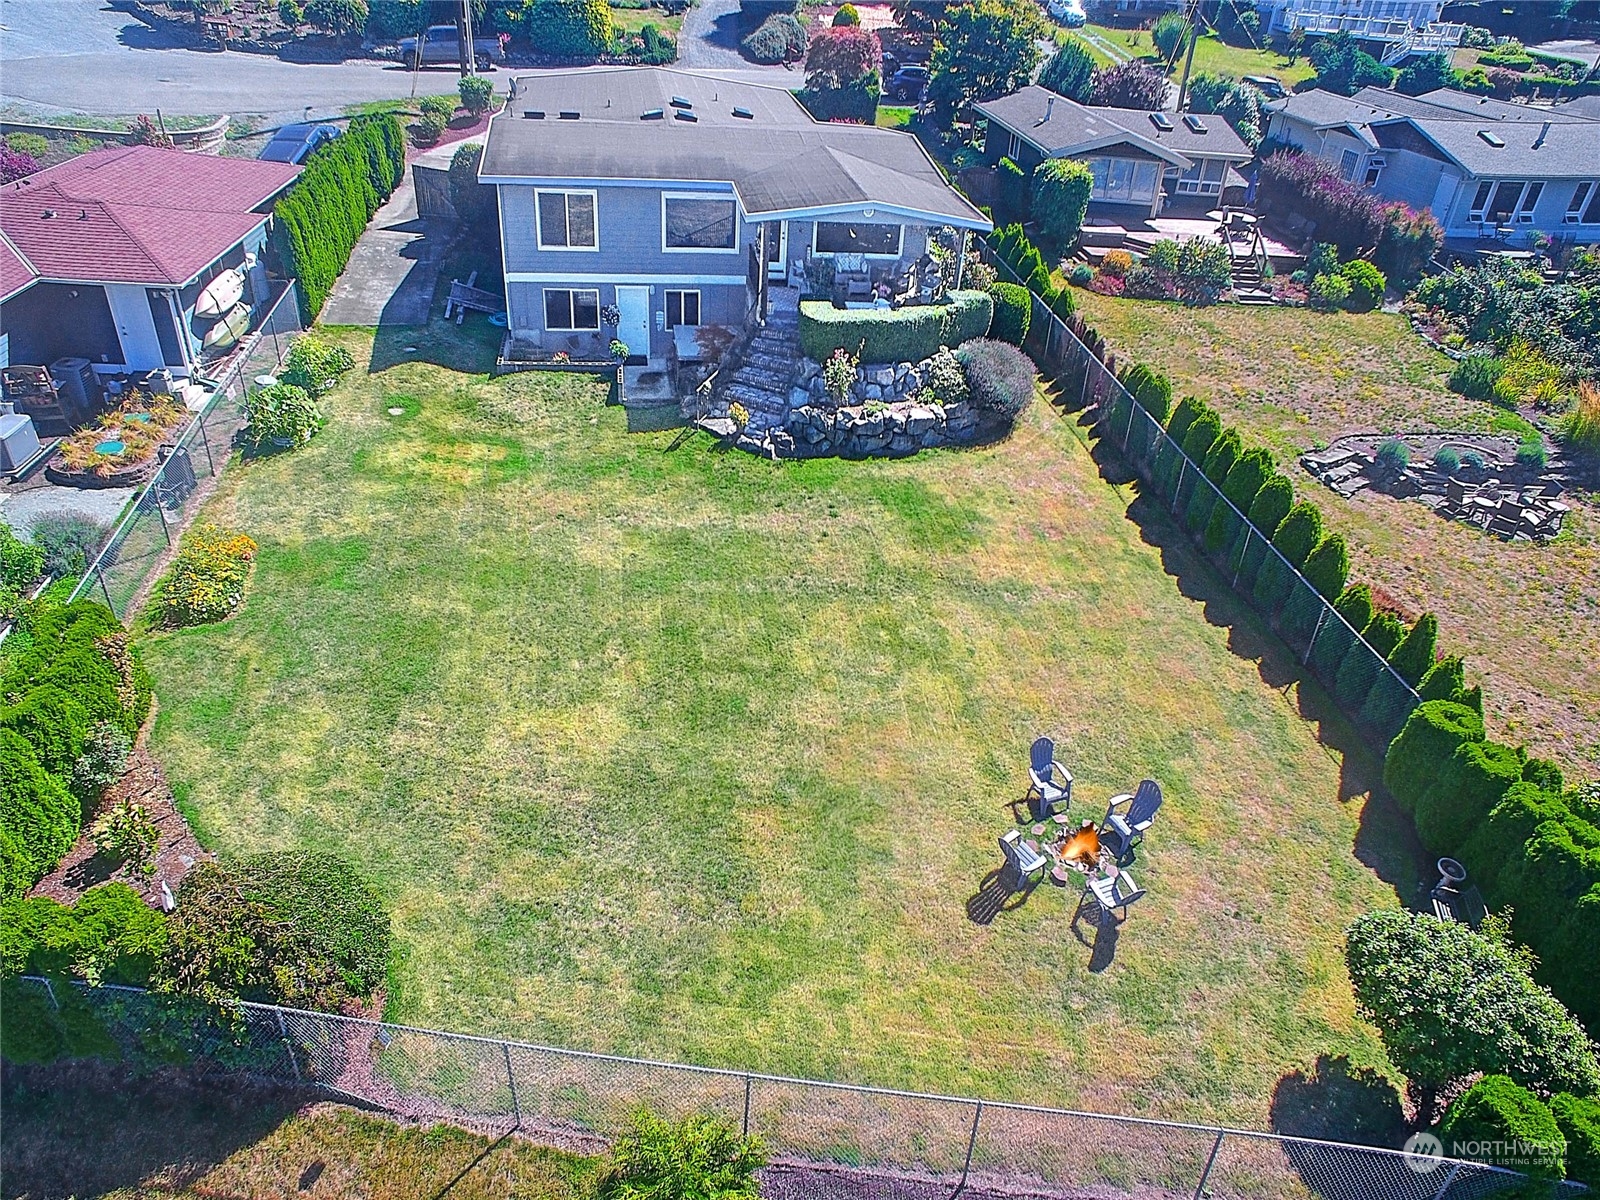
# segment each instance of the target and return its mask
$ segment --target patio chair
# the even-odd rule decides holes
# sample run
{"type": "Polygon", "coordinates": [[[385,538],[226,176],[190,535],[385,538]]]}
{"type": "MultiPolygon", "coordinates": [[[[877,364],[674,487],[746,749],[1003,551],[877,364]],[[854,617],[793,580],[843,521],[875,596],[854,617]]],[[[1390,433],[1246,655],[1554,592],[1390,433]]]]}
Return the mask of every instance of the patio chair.
{"type": "Polygon", "coordinates": [[[1080,900],[1079,907],[1092,900],[1100,912],[1115,919],[1118,910],[1126,917],[1128,907],[1147,894],[1128,872],[1123,871],[1113,876],[1099,876],[1090,878],[1080,900]]]}
{"type": "Polygon", "coordinates": [[[1070,807],[1072,775],[1054,759],[1054,741],[1048,737],[1038,737],[1030,749],[1030,783],[1026,796],[1036,820],[1043,820],[1070,807]]]}
{"type": "Polygon", "coordinates": [[[997,839],[1006,860],[1006,866],[1014,873],[1018,881],[1026,881],[1037,875],[1041,876],[1049,864],[1044,856],[1021,840],[1020,830],[1012,830],[997,839]]]}
{"type": "Polygon", "coordinates": [[[1145,779],[1133,795],[1123,794],[1113,797],[1109,803],[1106,816],[1099,830],[1100,841],[1114,850],[1119,865],[1132,861],[1135,848],[1142,842],[1145,833],[1152,825],[1163,800],[1161,789],[1154,780],[1145,779]]]}

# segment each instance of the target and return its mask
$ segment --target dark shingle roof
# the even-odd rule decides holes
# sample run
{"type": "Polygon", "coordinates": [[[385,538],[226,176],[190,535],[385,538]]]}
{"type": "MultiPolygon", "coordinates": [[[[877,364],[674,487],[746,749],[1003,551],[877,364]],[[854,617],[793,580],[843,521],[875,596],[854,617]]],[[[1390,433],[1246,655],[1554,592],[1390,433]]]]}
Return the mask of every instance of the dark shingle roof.
{"type": "Polygon", "coordinates": [[[1151,113],[1141,110],[1082,105],[1038,85],[1029,85],[1012,94],[975,105],[977,111],[1037,145],[1047,156],[1079,154],[1125,142],[1177,166],[1189,166],[1188,156],[1225,158],[1245,162],[1254,155],[1224,118],[1209,114],[1201,117],[1206,133],[1191,130],[1179,114],[1167,114],[1173,128],[1163,131],[1151,119],[1151,113]]]}
{"type": "MultiPolygon", "coordinates": [[[[1593,179],[1600,164],[1600,122],[1553,122],[1548,125],[1525,122],[1483,122],[1420,120],[1413,118],[1406,122],[1474,176],[1514,176],[1543,179],[1593,179]],[[1498,146],[1481,135],[1490,134],[1498,146]]],[[[1384,144],[1386,124],[1373,126],[1380,143],[1384,144]]]]}
{"type": "Polygon", "coordinates": [[[677,182],[727,182],[734,187],[748,215],[757,216],[828,207],[877,204],[972,228],[987,229],[990,223],[947,183],[912,135],[868,126],[817,122],[784,90],[660,68],[622,68],[615,70],[541,73],[516,79],[517,97],[492,121],[480,173],[485,179],[634,180],[677,182]],[[690,102],[690,109],[674,107],[674,97],[690,102]],[[694,121],[679,120],[678,112],[693,113],[694,121]],[[529,111],[544,113],[542,120],[525,117],[529,111]],[[648,120],[643,114],[656,110],[662,115],[648,120]],[[576,119],[562,119],[563,111],[577,113],[576,119]]]}
{"type": "Polygon", "coordinates": [[[76,281],[182,286],[263,222],[260,208],[298,176],[299,166],[141,146],[97,151],[34,174],[0,190],[0,228],[41,277],[76,281]]]}

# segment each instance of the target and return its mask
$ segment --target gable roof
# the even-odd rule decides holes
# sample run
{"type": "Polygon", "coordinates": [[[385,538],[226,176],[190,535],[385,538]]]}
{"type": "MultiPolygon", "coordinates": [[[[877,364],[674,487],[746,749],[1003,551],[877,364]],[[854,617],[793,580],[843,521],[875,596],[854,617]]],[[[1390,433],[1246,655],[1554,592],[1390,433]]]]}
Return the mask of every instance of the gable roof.
{"type": "Polygon", "coordinates": [[[170,286],[185,285],[267,219],[261,209],[301,172],[298,166],[140,146],[95,151],[0,188],[0,231],[32,267],[36,277],[86,283],[102,282],[170,286]]]}
{"type": "Polygon", "coordinates": [[[1164,131],[1151,121],[1151,113],[1142,110],[1082,105],[1038,85],[1028,85],[1009,95],[974,105],[976,110],[1036,146],[1046,157],[1076,156],[1124,142],[1175,166],[1188,168],[1191,158],[1206,157],[1246,163],[1254,154],[1224,118],[1213,113],[1201,116],[1206,132],[1192,131],[1179,114],[1170,114],[1172,128],[1164,131]]]}
{"type": "Polygon", "coordinates": [[[1445,122],[1475,122],[1482,125],[1512,123],[1580,123],[1596,119],[1564,105],[1547,108],[1509,102],[1441,88],[1415,97],[1384,89],[1367,86],[1348,97],[1320,89],[1309,89],[1269,103],[1263,107],[1269,113],[1280,112],[1319,129],[1342,126],[1363,127],[1373,122],[1402,117],[1445,122]]]}
{"type": "Polygon", "coordinates": [[[1437,121],[1405,118],[1372,126],[1380,144],[1390,144],[1388,131],[1395,125],[1409,126],[1434,146],[1446,158],[1476,177],[1515,177],[1539,179],[1593,179],[1600,163],[1600,122],[1547,123],[1513,122],[1492,125],[1465,121],[1437,121]],[[1482,135],[1489,134],[1499,146],[1482,135]]]}
{"type": "Polygon", "coordinates": [[[479,178],[487,182],[562,181],[629,181],[730,184],[749,217],[763,219],[872,205],[900,214],[984,231],[991,222],[948,184],[912,134],[869,126],[818,122],[785,90],[662,68],[630,68],[547,72],[515,79],[515,97],[491,122],[479,178]]]}
{"type": "Polygon", "coordinates": [[[0,231],[0,300],[7,299],[29,286],[39,278],[38,272],[15,245],[0,231]]]}

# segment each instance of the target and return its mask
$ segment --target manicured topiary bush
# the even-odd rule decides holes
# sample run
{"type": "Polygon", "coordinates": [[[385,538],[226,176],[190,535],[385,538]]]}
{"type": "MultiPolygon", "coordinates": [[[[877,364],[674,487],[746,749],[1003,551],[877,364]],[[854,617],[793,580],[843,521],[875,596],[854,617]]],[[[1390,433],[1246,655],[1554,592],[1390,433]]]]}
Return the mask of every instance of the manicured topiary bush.
{"type": "Polygon", "coordinates": [[[1438,631],[1437,618],[1431,613],[1424,613],[1390,656],[1390,663],[1405,682],[1415,688],[1434,663],[1436,654],[1438,631]]]}
{"type": "Polygon", "coordinates": [[[1380,660],[1387,656],[1404,635],[1404,625],[1397,617],[1387,613],[1378,613],[1362,632],[1362,642],[1354,643],[1347,652],[1335,677],[1334,688],[1335,697],[1347,712],[1361,714],[1384,668],[1380,660]]]}
{"type": "Polygon", "coordinates": [[[1592,1188],[1600,1187],[1600,1097],[1582,1097],[1562,1092],[1551,1099],[1549,1108],[1566,1143],[1566,1174],[1569,1179],[1585,1183],[1592,1188]]]}
{"type": "Polygon", "coordinates": [[[1310,665],[1316,674],[1326,682],[1332,682],[1344,657],[1354,642],[1355,636],[1371,622],[1374,610],[1370,589],[1365,583],[1347,586],[1334,602],[1333,609],[1343,620],[1343,625],[1329,621],[1311,649],[1310,665]]]}
{"type": "Polygon", "coordinates": [[[1230,426],[1212,444],[1201,463],[1202,473],[1213,487],[1198,483],[1191,493],[1185,512],[1185,519],[1191,533],[1199,533],[1207,528],[1212,511],[1218,501],[1218,489],[1242,454],[1242,437],[1230,426]]]}
{"type": "Polygon", "coordinates": [[[1028,289],[1020,285],[1000,282],[989,285],[988,292],[993,301],[993,318],[987,336],[1021,347],[1027,335],[1031,319],[1031,301],[1028,289]]]}
{"type": "Polygon", "coordinates": [[[1482,715],[1455,700],[1426,700],[1413,711],[1403,728],[1390,745],[1384,764],[1384,784],[1401,808],[1413,814],[1419,801],[1431,787],[1446,764],[1462,744],[1484,741],[1485,731],[1482,715]]]}
{"type": "Polygon", "coordinates": [[[129,885],[111,881],[88,889],[74,905],[66,906],[48,898],[10,899],[0,904],[0,971],[74,977],[89,981],[144,986],[150,982],[165,942],[165,915],[149,906],[129,885]]]}
{"type": "Polygon", "coordinates": [[[1064,252],[1075,242],[1082,227],[1094,182],[1092,172],[1086,163],[1071,158],[1049,158],[1035,169],[1033,177],[1032,215],[1047,242],[1064,252]]]}
{"type": "MultiPolygon", "coordinates": [[[[1272,535],[1272,543],[1291,566],[1297,569],[1302,566],[1322,536],[1322,522],[1320,510],[1306,500],[1294,505],[1272,535]]],[[[1270,616],[1275,615],[1293,588],[1294,578],[1278,555],[1268,552],[1257,576],[1253,593],[1260,610],[1270,616]]]]}
{"type": "Polygon", "coordinates": [[[1447,1155],[1512,1166],[1537,1178],[1562,1179],[1565,1173],[1566,1140],[1550,1108],[1536,1094],[1506,1076],[1497,1074],[1483,1076],[1452,1103],[1438,1129],[1447,1155]],[[1526,1155],[1522,1147],[1541,1147],[1539,1154],[1526,1155]]]}
{"type": "Polygon", "coordinates": [[[1465,691],[1464,664],[1460,657],[1451,655],[1438,660],[1425,672],[1417,686],[1419,696],[1422,701],[1440,700],[1459,701],[1465,691]]]}
{"type": "Polygon", "coordinates": [[[1331,600],[1338,596],[1344,588],[1349,572],[1349,559],[1346,544],[1341,534],[1335,533],[1323,539],[1307,558],[1303,571],[1307,580],[1322,597],[1331,600]]]}
{"type": "Polygon", "coordinates": [[[1417,800],[1414,813],[1418,834],[1431,854],[1442,855],[1459,852],[1473,828],[1487,818],[1490,811],[1512,786],[1521,782],[1524,757],[1520,751],[1496,742],[1467,741],[1458,747],[1441,767],[1431,786],[1417,800]]]}

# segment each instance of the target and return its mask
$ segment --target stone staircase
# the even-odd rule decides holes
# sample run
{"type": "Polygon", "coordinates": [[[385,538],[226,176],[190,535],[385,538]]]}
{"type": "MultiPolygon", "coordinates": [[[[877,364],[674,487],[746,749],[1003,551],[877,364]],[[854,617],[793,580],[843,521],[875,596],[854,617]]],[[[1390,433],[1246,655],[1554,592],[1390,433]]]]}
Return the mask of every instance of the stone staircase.
{"type": "Polygon", "coordinates": [[[783,427],[789,408],[791,387],[798,374],[802,357],[799,343],[797,310],[775,308],[746,344],[731,374],[718,385],[719,408],[738,403],[748,411],[750,419],[744,434],[758,436],[770,429],[783,427]]]}

